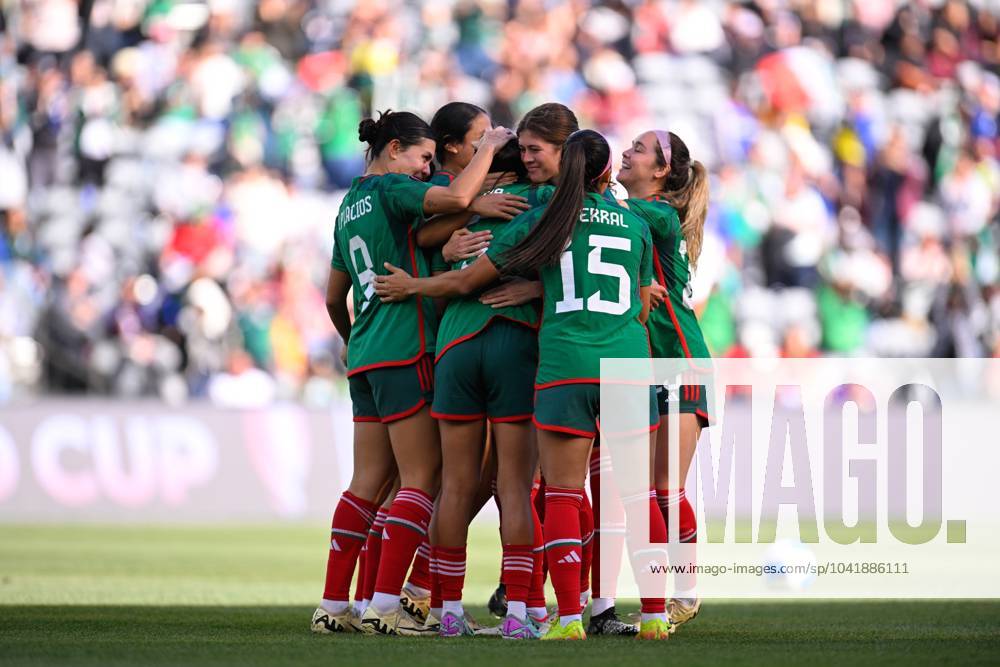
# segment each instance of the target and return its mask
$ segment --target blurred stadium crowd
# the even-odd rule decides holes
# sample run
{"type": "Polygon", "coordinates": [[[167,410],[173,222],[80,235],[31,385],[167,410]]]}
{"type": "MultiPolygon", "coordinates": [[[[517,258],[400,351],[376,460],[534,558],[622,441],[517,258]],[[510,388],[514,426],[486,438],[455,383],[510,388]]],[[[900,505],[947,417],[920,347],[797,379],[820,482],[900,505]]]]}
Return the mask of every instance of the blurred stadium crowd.
{"type": "Polygon", "coordinates": [[[338,195],[363,168],[357,123],[374,109],[411,109],[427,117],[450,99],[477,103],[508,127],[538,102],[559,101],[576,110],[582,125],[605,132],[617,152],[643,129],[668,128],[681,135],[713,174],[712,205],[694,294],[707,338],[715,355],[997,356],[1000,352],[998,113],[1000,109],[1000,1],[764,0],[737,2],[682,0],[429,0],[423,3],[374,0],[0,0],[0,400],[40,391],[162,397],[173,402],[206,395],[221,405],[255,405],[286,397],[321,405],[342,391],[338,338],[328,322],[322,301],[338,195]]]}

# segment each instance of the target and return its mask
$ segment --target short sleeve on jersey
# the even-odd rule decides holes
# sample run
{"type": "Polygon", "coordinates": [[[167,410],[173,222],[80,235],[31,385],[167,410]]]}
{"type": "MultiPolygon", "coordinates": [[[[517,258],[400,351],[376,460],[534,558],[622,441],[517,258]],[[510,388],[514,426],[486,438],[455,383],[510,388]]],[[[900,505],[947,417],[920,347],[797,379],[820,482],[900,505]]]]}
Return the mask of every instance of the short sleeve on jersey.
{"type": "Polygon", "coordinates": [[[331,265],[332,268],[343,272],[349,272],[345,261],[340,251],[339,245],[337,244],[335,239],[332,252],[331,265]]]}
{"type": "Polygon", "coordinates": [[[381,193],[384,207],[394,221],[405,221],[409,224],[422,221],[424,217],[424,200],[427,192],[433,185],[403,174],[388,174],[383,176],[381,193]]]}
{"type": "Polygon", "coordinates": [[[640,261],[640,268],[639,283],[640,287],[645,287],[651,285],[653,276],[653,257],[654,249],[650,232],[648,228],[644,228],[643,237],[643,249],[640,261]]]}

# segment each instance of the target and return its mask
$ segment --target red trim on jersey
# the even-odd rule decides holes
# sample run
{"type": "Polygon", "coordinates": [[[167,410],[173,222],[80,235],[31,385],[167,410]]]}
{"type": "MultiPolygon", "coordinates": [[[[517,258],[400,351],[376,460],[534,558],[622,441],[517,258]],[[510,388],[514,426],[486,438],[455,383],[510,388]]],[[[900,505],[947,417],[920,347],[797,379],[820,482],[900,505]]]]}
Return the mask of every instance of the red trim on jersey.
{"type": "Polygon", "coordinates": [[[561,433],[581,437],[594,438],[596,435],[596,431],[592,432],[583,431],[567,427],[543,424],[538,421],[536,417],[532,416],[532,422],[537,428],[548,431],[561,433]]]}
{"type": "Polygon", "coordinates": [[[408,417],[416,413],[426,405],[426,401],[424,399],[420,399],[420,401],[413,407],[405,411],[381,418],[381,423],[386,424],[391,423],[408,417]]]}
{"type": "MultiPolygon", "coordinates": [[[[416,294],[415,298],[418,311],[418,324],[420,343],[420,350],[422,354],[426,351],[426,347],[421,296],[416,294]]],[[[420,277],[416,258],[415,243],[415,232],[411,226],[407,232],[407,238],[411,262],[413,273],[416,277],[420,277]]]]}
{"type": "Polygon", "coordinates": [[[537,332],[539,325],[532,325],[526,322],[512,318],[508,316],[500,314],[496,314],[491,316],[487,322],[479,329],[472,333],[460,337],[447,344],[435,357],[435,363],[439,362],[445,352],[458,344],[474,338],[481,333],[496,319],[505,319],[509,321],[526,327],[533,331],[537,332]]]}
{"type": "Polygon", "coordinates": [[[526,421],[533,418],[533,414],[527,414],[523,415],[518,415],[502,417],[488,417],[489,421],[493,423],[505,423],[526,421]]]}
{"type": "Polygon", "coordinates": [[[557,380],[541,384],[535,384],[535,390],[541,390],[560,385],[579,384],[600,384],[600,379],[589,378],[576,378],[574,379],[557,380]]]}
{"type": "Polygon", "coordinates": [[[353,422],[358,423],[374,422],[378,423],[382,422],[380,418],[376,416],[356,416],[353,418],[353,422]]]}
{"type": "Polygon", "coordinates": [[[416,356],[408,359],[396,361],[378,362],[354,369],[348,372],[347,377],[351,377],[359,373],[381,368],[392,367],[399,367],[413,364],[418,362],[425,353],[421,350],[416,356]]]}
{"type": "Polygon", "coordinates": [[[443,169],[435,172],[434,175],[435,176],[439,174],[443,174],[447,176],[449,180],[449,184],[455,180],[456,175],[449,171],[443,169]]]}
{"type": "Polygon", "coordinates": [[[440,413],[433,410],[430,413],[433,418],[448,421],[473,421],[486,418],[486,413],[482,413],[471,415],[459,415],[444,413],[440,413]]]}

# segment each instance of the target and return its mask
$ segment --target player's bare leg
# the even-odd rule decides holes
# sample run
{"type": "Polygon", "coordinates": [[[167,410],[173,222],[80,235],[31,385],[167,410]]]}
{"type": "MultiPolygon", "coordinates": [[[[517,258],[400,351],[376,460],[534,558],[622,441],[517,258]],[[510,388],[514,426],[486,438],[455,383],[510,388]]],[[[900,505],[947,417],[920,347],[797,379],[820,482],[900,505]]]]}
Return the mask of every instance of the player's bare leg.
{"type": "Polygon", "coordinates": [[[465,576],[468,527],[480,482],[479,476],[482,459],[481,443],[483,442],[484,422],[478,419],[473,421],[444,421],[440,423],[442,449],[442,486],[437,527],[438,543],[435,550],[435,563],[441,583],[442,603],[441,636],[458,636],[472,633],[466,622],[461,597],[465,576]]]}
{"type": "Polygon", "coordinates": [[[539,430],[538,435],[539,458],[546,485],[544,532],[549,573],[559,606],[559,623],[553,623],[544,639],[584,639],[585,635],[581,619],[580,590],[580,573],[582,549],[580,513],[592,439],[539,430]]]}
{"type": "Polygon", "coordinates": [[[356,422],[354,426],[354,470],[351,483],[339,502],[332,522],[330,548],[323,601],[313,615],[311,629],[315,633],[350,632],[356,627],[352,624],[347,592],[361,550],[367,539],[369,529],[375,518],[379,500],[396,475],[396,465],[392,452],[388,432],[383,424],[375,422],[356,422]]]}
{"type": "MultiPolygon", "coordinates": [[[[695,565],[696,561],[695,546],[697,539],[696,521],[693,510],[684,493],[684,484],[689,472],[701,433],[701,423],[697,415],[688,413],[679,413],[676,428],[668,416],[661,417],[661,427],[657,435],[657,452],[654,468],[654,479],[661,511],[668,526],[668,537],[674,532],[670,526],[673,516],[679,523],[676,532],[680,543],[669,541],[668,548],[671,563],[695,565]],[[677,471],[671,471],[670,440],[672,427],[676,429],[678,446],[677,471]]],[[[673,628],[694,618],[700,610],[701,601],[696,592],[696,575],[692,573],[679,573],[674,576],[675,591],[669,602],[669,613],[673,628]]]]}
{"type": "Polygon", "coordinates": [[[400,477],[400,486],[386,519],[384,536],[375,590],[372,601],[362,618],[362,629],[372,634],[421,634],[421,625],[401,611],[399,598],[404,579],[417,549],[426,536],[440,480],[440,445],[437,423],[430,415],[430,410],[426,407],[412,415],[388,425],[389,436],[400,477]]]}

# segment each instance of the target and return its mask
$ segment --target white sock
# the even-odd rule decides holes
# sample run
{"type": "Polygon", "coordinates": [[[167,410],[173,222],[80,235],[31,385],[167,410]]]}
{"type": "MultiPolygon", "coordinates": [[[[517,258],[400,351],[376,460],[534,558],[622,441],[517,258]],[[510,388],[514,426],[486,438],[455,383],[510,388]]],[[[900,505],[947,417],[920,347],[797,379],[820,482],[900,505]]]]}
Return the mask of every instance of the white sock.
{"type": "Polygon", "coordinates": [[[403,588],[414,597],[426,597],[430,595],[431,591],[427,589],[414,585],[411,583],[407,582],[403,588]]]}
{"type": "Polygon", "coordinates": [[[320,606],[330,614],[337,615],[343,614],[349,607],[349,601],[339,601],[323,599],[320,606]]]}
{"type": "Polygon", "coordinates": [[[534,620],[544,622],[548,617],[548,610],[544,607],[529,607],[527,610],[529,614],[534,620]]]}
{"type": "Polygon", "coordinates": [[[386,593],[375,592],[370,605],[380,614],[385,614],[394,611],[400,604],[399,596],[386,593]]]}
{"type": "Polygon", "coordinates": [[[693,600],[697,598],[697,592],[695,588],[683,590],[678,590],[674,593],[673,597],[679,599],[689,600],[693,600]]]}
{"type": "Polygon", "coordinates": [[[513,615],[523,622],[526,621],[527,610],[526,603],[522,601],[521,602],[513,601],[508,601],[507,614],[509,615],[513,615]]]}
{"type": "Polygon", "coordinates": [[[443,610],[444,614],[451,613],[460,618],[464,616],[464,612],[463,605],[461,600],[454,601],[443,601],[443,610]]]}
{"type": "Polygon", "coordinates": [[[571,614],[573,615],[561,616],[560,619],[560,624],[564,627],[568,625],[574,621],[582,621],[582,614],[571,614]]]}
{"type": "Polygon", "coordinates": [[[615,607],[616,598],[597,597],[592,600],[591,611],[591,617],[598,616],[608,610],[615,607]]]}
{"type": "Polygon", "coordinates": [[[355,603],[355,610],[358,615],[362,615],[369,605],[371,600],[365,599],[362,600],[355,603]]]}
{"type": "Polygon", "coordinates": [[[641,613],[641,622],[647,622],[653,620],[659,620],[666,621],[667,619],[666,613],[641,613]]]}
{"type": "Polygon", "coordinates": [[[581,608],[585,608],[589,600],[590,594],[590,589],[583,591],[581,591],[580,596],[580,602],[581,608]]]}

